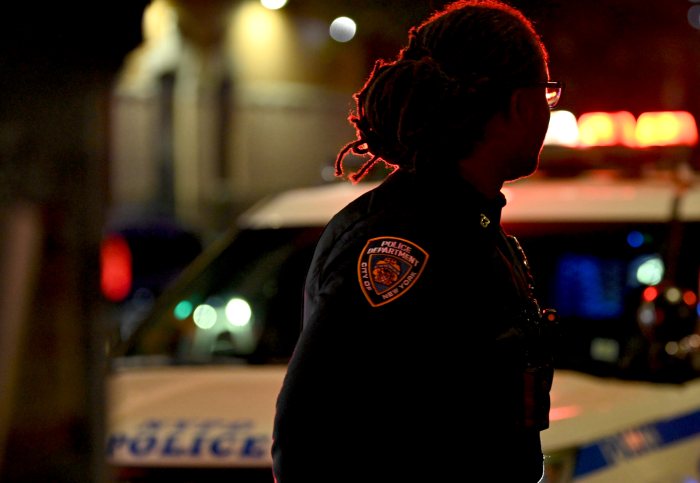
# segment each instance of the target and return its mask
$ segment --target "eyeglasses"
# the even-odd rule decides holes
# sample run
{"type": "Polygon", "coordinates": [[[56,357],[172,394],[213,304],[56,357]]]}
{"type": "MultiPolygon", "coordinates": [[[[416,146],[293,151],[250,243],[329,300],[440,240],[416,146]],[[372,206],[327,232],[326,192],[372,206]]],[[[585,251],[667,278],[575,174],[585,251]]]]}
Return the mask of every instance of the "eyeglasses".
{"type": "Polygon", "coordinates": [[[550,110],[555,108],[559,103],[565,84],[563,81],[548,81],[517,84],[507,81],[491,81],[487,83],[488,89],[503,89],[503,88],[512,90],[518,88],[545,88],[545,97],[550,110]]]}
{"type": "Polygon", "coordinates": [[[545,95],[548,105],[550,109],[554,109],[558,104],[561,98],[562,92],[564,87],[564,83],[560,81],[546,81],[548,82],[543,82],[531,84],[534,87],[545,87],[545,95]]]}

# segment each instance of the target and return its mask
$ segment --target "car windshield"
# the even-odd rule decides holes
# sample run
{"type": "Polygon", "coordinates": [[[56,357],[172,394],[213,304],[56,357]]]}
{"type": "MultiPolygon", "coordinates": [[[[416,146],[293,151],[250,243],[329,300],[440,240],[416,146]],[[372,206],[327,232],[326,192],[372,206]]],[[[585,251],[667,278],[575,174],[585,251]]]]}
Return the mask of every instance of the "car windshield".
{"type": "Polygon", "coordinates": [[[115,350],[117,364],[139,365],[148,364],[257,363],[287,362],[301,327],[301,304],[304,279],[314,246],[320,232],[320,227],[244,230],[224,237],[202,254],[161,298],[154,309],[133,334],[115,350]]]}

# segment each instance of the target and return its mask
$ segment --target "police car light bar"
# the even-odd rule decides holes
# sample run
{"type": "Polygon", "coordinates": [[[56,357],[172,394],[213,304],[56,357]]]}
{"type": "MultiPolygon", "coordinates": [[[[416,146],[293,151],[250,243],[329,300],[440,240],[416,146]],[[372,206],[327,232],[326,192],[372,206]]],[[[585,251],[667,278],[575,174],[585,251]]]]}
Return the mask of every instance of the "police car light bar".
{"type": "Polygon", "coordinates": [[[576,118],[572,112],[564,110],[554,110],[551,114],[548,128],[544,142],[545,145],[555,145],[569,147],[574,147],[578,146],[579,134],[579,130],[576,118]]]}
{"type": "Polygon", "coordinates": [[[577,148],[601,146],[619,146],[635,148],[643,148],[655,146],[695,146],[698,142],[698,132],[696,123],[692,114],[686,111],[671,111],[645,112],[635,119],[634,115],[628,111],[606,112],[591,112],[583,114],[577,118],[569,110],[552,111],[548,130],[545,140],[545,145],[550,145],[577,148]]]}
{"type": "Polygon", "coordinates": [[[681,111],[674,111],[670,112],[647,112],[640,115],[636,123],[635,136],[639,147],[656,146],[666,146],[673,145],[696,146],[698,141],[698,132],[694,117],[689,112],[681,111]]]}
{"type": "Polygon", "coordinates": [[[636,119],[632,113],[625,111],[620,111],[616,112],[592,112],[583,114],[578,118],[579,136],[579,145],[583,147],[596,146],[610,146],[621,145],[629,147],[634,147],[637,145],[635,137],[635,129],[636,119]]]}

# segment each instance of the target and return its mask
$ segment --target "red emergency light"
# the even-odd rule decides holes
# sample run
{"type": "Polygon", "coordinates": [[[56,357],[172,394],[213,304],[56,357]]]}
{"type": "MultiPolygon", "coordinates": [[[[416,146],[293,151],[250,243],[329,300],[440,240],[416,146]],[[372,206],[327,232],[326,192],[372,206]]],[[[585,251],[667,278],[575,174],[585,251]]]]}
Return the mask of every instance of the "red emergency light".
{"type": "Polygon", "coordinates": [[[637,120],[635,132],[635,137],[640,147],[655,146],[671,146],[676,145],[689,146],[693,146],[697,145],[698,139],[698,132],[694,117],[689,112],[681,111],[667,111],[663,112],[648,112],[641,114],[637,120]]]}
{"type": "Polygon", "coordinates": [[[112,235],[103,240],[101,247],[101,292],[106,299],[113,302],[118,302],[122,301],[127,297],[131,290],[132,284],[132,260],[131,251],[127,242],[123,237],[116,235],[112,235]]]}
{"type": "Polygon", "coordinates": [[[617,112],[592,112],[583,114],[578,118],[577,123],[579,131],[579,146],[583,147],[596,146],[606,146],[621,145],[631,147],[636,146],[635,131],[636,119],[632,113],[625,111],[619,111],[617,112]]]}
{"type": "Polygon", "coordinates": [[[633,114],[627,111],[585,113],[576,118],[570,111],[553,111],[544,145],[556,145],[575,148],[581,148],[605,146],[618,146],[634,148],[642,148],[658,146],[685,146],[692,147],[698,144],[698,131],[694,116],[688,111],[668,111],[646,112],[635,118],[633,114]]]}

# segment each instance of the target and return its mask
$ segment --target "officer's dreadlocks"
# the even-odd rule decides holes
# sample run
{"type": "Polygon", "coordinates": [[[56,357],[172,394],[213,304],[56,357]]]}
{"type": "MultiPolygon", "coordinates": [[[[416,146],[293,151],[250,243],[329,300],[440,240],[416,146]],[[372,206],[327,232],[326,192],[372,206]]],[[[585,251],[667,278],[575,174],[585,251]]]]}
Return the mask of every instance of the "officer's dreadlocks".
{"type": "Polygon", "coordinates": [[[509,89],[536,78],[542,57],[547,62],[547,53],[532,25],[522,14],[500,3],[486,0],[478,2],[455,2],[409,31],[409,42],[394,61],[378,60],[362,89],[353,96],[356,104],[355,112],[347,118],[356,127],[357,139],[345,145],[335,160],[335,176],[343,177],[342,161],[348,152],[371,156],[357,171],[349,176],[351,181],[359,182],[379,160],[393,168],[414,169],[427,152],[446,163],[468,156],[476,142],[483,136],[484,122],[496,112],[505,108],[510,94],[509,89]],[[478,22],[483,28],[472,28],[478,22]],[[497,35],[498,43],[490,40],[497,35]],[[448,41],[453,35],[458,41],[448,41]]]}

